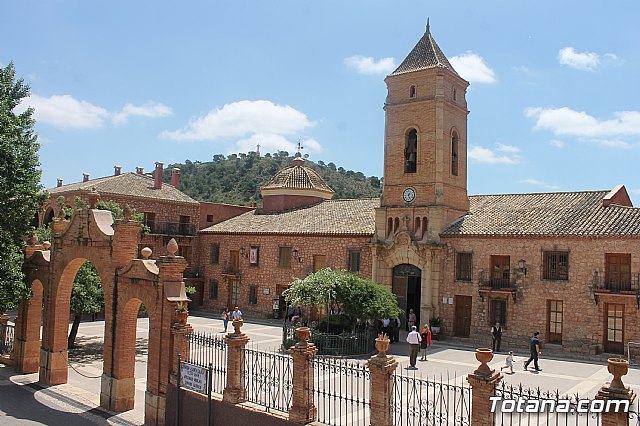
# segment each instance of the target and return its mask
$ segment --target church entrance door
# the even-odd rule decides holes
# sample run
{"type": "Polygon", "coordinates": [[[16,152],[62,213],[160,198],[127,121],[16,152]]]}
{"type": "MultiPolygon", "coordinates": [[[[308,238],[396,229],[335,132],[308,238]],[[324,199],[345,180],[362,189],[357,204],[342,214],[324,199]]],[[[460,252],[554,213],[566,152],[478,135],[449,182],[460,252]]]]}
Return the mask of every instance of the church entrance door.
{"type": "Polygon", "coordinates": [[[399,307],[406,313],[400,318],[402,322],[401,327],[407,329],[407,320],[411,308],[417,316],[416,326],[421,325],[420,318],[421,282],[421,272],[419,268],[413,265],[407,264],[403,264],[394,267],[393,272],[392,291],[396,296],[399,307]]]}

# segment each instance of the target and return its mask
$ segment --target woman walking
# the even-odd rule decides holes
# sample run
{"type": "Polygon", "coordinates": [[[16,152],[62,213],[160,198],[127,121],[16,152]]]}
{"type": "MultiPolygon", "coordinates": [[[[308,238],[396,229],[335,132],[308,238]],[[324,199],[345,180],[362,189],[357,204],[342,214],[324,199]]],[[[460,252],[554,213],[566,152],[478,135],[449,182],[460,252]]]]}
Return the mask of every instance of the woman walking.
{"type": "Polygon", "coordinates": [[[228,308],[225,308],[223,312],[222,313],[221,318],[223,321],[224,331],[222,332],[227,332],[227,328],[230,317],[230,313],[228,308]]]}
{"type": "Polygon", "coordinates": [[[432,333],[428,324],[425,324],[421,332],[421,346],[420,346],[422,354],[421,361],[427,361],[427,352],[428,348],[432,343],[432,333]]]}

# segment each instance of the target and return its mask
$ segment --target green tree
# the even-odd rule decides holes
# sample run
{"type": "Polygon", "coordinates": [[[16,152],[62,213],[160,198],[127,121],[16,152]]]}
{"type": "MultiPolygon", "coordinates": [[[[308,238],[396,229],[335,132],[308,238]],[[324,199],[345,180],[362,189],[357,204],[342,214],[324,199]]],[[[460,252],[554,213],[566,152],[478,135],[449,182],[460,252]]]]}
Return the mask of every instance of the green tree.
{"type": "Polygon", "coordinates": [[[71,349],[75,347],[75,341],[80,323],[84,314],[94,314],[103,310],[104,306],[104,298],[102,284],[97,271],[91,263],[86,261],[79,269],[74,280],[71,297],[70,310],[74,315],[74,320],[68,338],[68,348],[71,349]]]}
{"type": "Polygon", "coordinates": [[[31,229],[31,222],[41,204],[45,198],[40,182],[41,172],[39,168],[38,150],[39,146],[34,128],[33,109],[29,108],[21,113],[16,113],[15,109],[29,94],[29,87],[22,78],[16,80],[13,62],[4,67],[0,67],[0,210],[0,251],[3,257],[0,263],[0,312],[16,307],[19,302],[29,296],[29,289],[25,282],[21,270],[23,259],[22,250],[22,239],[31,229]]]}

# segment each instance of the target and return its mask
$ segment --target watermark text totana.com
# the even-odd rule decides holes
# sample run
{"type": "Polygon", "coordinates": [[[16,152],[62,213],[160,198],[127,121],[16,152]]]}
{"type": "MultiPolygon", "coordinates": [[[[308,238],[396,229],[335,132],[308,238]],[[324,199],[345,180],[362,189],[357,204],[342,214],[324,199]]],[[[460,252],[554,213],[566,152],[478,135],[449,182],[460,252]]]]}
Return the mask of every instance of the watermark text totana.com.
{"type": "Polygon", "coordinates": [[[523,398],[507,399],[497,396],[493,396],[489,398],[491,402],[491,413],[498,411],[502,413],[541,413],[545,412],[554,413],[592,413],[615,412],[628,412],[630,407],[630,400],[620,400],[580,399],[576,401],[568,399],[529,399],[523,398]]]}

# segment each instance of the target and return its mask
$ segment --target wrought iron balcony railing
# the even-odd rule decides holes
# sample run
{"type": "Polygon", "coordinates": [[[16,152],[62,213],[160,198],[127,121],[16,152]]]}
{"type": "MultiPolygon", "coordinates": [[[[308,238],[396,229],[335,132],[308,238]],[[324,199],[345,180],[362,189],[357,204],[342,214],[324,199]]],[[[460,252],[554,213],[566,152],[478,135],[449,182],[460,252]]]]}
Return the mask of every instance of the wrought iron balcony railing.
{"type": "Polygon", "coordinates": [[[200,266],[188,266],[183,273],[184,278],[190,279],[203,278],[204,276],[204,268],[200,266]]]}
{"type": "Polygon", "coordinates": [[[479,280],[478,282],[479,286],[485,288],[493,290],[505,290],[516,291],[516,286],[515,279],[514,275],[509,272],[511,271],[499,271],[495,273],[490,274],[482,270],[479,274],[479,280]]]}
{"type": "Polygon", "coordinates": [[[640,296],[640,274],[630,276],[626,279],[619,279],[618,277],[608,276],[597,271],[594,272],[592,286],[594,292],[600,293],[604,293],[627,294],[640,296]]]}
{"type": "Polygon", "coordinates": [[[174,222],[145,222],[144,224],[150,228],[150,233],[153,234],[171,235],[188,236],[194,236],[196,232],[195,224],[188,223],[174,222]]]}
{"type": "Polygon", "coordinates": [[[240,270],[238,265],[235,265],[227,262],[223,265],[222,270],[222,274],[229,275],[234,275],[239,276],[240,274],[240,270]]]}

